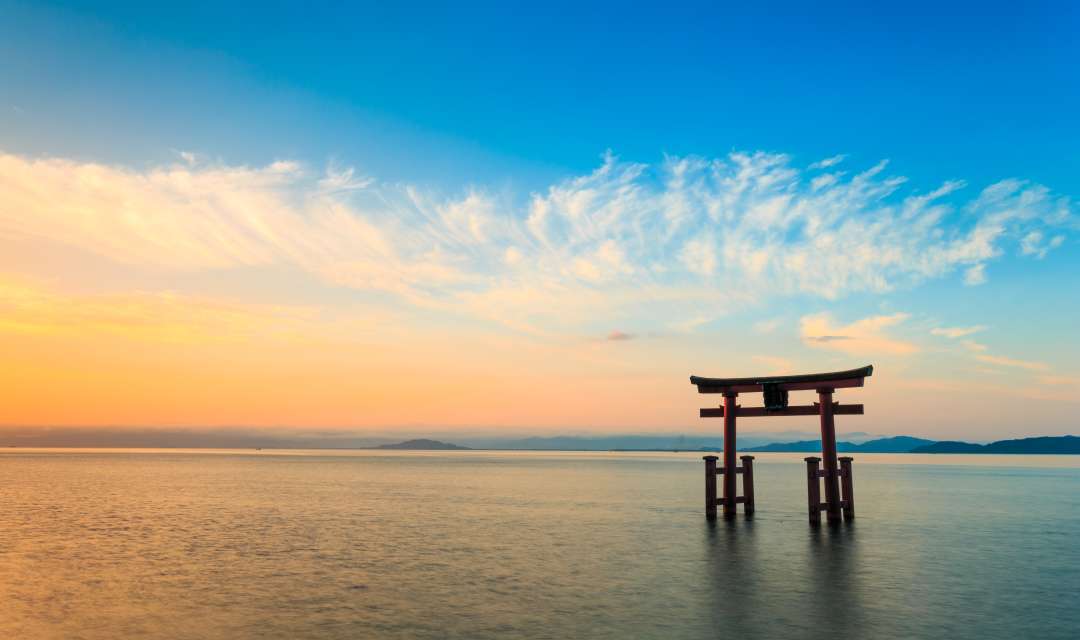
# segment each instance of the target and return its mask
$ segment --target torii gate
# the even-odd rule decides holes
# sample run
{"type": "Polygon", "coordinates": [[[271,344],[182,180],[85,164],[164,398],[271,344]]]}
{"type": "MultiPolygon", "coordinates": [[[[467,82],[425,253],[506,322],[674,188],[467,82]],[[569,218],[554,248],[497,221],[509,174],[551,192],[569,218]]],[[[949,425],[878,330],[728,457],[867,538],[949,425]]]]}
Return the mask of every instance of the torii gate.
{"type": "Polygon", "coordinates": [[[725,401],[721,408],[700,408],[700,417],[724,417],[723,466],[717,469],[717,456],[705,456],[706,470],[706,517],[716,519],[717,504],[722,504],[725,518],[734,517],[737,503],[743,503],[747,516],[754,512],[752,456],[742,456],[743,467],[736,467],[736,417],[797,416],[820,415],[822,458],[807,457],[808,501],[809,520],[813,524],[820,523],[820,512],[825,509],[829,523],[855,518],[850,456],[837,459],[834,415],[863,415],[864,405],[842,405],[833,402],[832,396],[836,388],[863,387],[865,377],[872,376],[873,366],[848,371],[801,375],[719,379],[691,376],[690,380],[702,394],[722,394],[725,401]],[[788,391],[816,390],[820,401],[811,405],[788,406],[788,391]],[[764,407],[743,407],[736,404],[738,393],[764,393],[764,407]],[[736,496],[736,474],[743,474],[743,496],[736,496]],[[717,500],[716,477],[723,474],[723,497],[717,500]],[[825,503],[821,502],[819,478],[825,478],[825,503]],[[819,469],[818,464],[824,458],[824,469],[819,469]],[[842,480],[843,497],[840,486],[842,480]]]}

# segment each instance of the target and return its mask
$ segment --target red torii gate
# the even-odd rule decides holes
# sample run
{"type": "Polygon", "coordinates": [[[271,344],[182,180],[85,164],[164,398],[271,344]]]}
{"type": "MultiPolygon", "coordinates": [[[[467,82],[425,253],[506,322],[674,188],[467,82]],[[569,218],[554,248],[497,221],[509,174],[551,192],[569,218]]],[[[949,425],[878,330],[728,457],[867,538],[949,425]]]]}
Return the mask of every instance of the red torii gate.
{"type": "Polygon", "coordinates": [[[737,503],[743,503],[745,514],[750,515],[754,510],[752,456],[742,456],[743,467],[736,467],[736,417],[794,416],[820,415],[822,458],[807,457],[808,501],[810,523],[820,523],[820,511],[826,510],[828,522],[854,519],[853,487],[850,456],[837,459],[834,415],[863,415],[863,405],[842,405],[833,402],[832,396],[836,388],[863,387],[865,377],[872,376],[873,366],[848,371],[800,375],[721,379],[691,376],[690,381],[702,394],[722,394],[725,401],[721,408],[700,408],[700,417],[724,417],[723,467],[717,468],[717,456],[705,456],[706,470],[706,517],[716,519],[717,504],[722,504],[725,518],[734,517],[737,503]],[[811,405],[788,406],[788,391],[816,390],[820,401],[811,405]],[[739,393],[763,393],[764,405],[760,407],[743,407],[735,404],[739,393]],[[744,496],[736,496],[736,474],[743,474],[744,496]],[[716,477],[723,474],[723,497],[717,500],[716,477]],[[824,478],[825,502],[821,502],[819,478],[824,478]],[[824,459],[824,468],[819,470],[818,463],[824,459]]]}

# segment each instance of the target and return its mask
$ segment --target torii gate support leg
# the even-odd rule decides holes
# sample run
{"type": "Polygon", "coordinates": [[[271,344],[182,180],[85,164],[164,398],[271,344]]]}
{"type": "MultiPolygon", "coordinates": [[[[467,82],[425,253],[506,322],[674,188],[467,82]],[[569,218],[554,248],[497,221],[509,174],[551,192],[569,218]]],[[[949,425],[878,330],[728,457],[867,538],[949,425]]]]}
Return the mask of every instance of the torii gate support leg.
{"type": "Polygon", "coordinates": [[[754,456],[748,455],[744,455],[739,457],[742,462],[744,514],[747,516],[752,516],[755,510],[753,478],[753,464],[754,456]]]}
{"type": "Polygon", "coordinates": [[[724,394],[724,403],[725,409],[724,418],[723,455],[723,514],[725,518],[733,518],[736,514],[737,481],[736,450],[736,421],[737,407],[736,402],[737,394],[724,394]]]}
{"type": "Polygon", "coordinates": [[[718,457],[714,455],[702,456],[705,463],[705,506],[706,518],[709,520],[715,520],[717,516],[717,464],[718,457]]]}
{"type": "Polygon", "coordinates": [[[821,520],[820,477],[819,464],[821,459],[817,457],[811,456],[804,458],[807,466],[808,508],[809,523],[812,525],[819,525],[821,520]]]}
{"type": "Polygon", "coordinates": [[[853,457],[838,457],[841,473],[841,481],[843,504],[843,514],[845,522],[853,520],[855,516],[854,507],[852,465],[853,457]]]}
{"type": "Polygon", "coordinates": [[[839,522],[842,518],[838,463],[837,457],[832,395],[833,389],[824,389],[818,389],[820,408],[820,417],[825,496],[827,519],[829,523],[839,522]]]}

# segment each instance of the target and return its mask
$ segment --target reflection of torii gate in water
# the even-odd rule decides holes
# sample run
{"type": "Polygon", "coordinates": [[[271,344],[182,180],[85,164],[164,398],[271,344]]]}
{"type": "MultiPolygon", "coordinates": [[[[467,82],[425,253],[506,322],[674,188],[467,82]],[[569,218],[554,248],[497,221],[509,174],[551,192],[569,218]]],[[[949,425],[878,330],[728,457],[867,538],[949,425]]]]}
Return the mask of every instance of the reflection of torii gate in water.
{"type": "Polygon", "coordinates": [[[725,400],[721,408],[701,408],[700,417],[724,417],[723,464],[717,468],[717,456],[705,456],[706,470],[706,517],[715,520],[718,504],[723,505],[723,516],[734,517],[737,503],[743,503],[746,515],[754,513],[752,456],[742,456],[743,467],[736,467],[736,417],[800,416],[820,415],[822,458],[806,457],[807,466],[809,519],[811,523],[820,523],[820,511],[826,511],[828,522],[854,519],[853,488],[850,457],[837,458],[834,415],[863,415],[863,405],[842,405],[833,402],[832,395],[837,388],[863,387],[865,377],[872,375],[872,366],[848,371],[803,375],[721,379],[691,376],[690,380],[702,394],[722,394],[725,400]],[[788,391],[816,390],[820,401],[811,405],[788,406],[788,391]],[[735,404],[739,393],[764,393],[764,407],[743,407],[735,404]],[[736,496],[736,474],[743,474],[743,496],[736,496]],[[723,498],[717,499],[716,477],[723,474],[723,498]],[[825,502],[821,502],[819,478],[824,478],[825,502]],[[823,470],[817,465],[823,460],[823,470]]]}

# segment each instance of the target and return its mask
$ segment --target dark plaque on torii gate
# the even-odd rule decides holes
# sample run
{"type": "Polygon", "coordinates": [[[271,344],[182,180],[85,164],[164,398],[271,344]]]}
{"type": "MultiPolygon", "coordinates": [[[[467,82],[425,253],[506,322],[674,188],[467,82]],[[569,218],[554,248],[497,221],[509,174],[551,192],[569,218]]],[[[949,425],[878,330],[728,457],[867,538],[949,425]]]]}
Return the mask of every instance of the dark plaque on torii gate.
{"type": "Polygon", "coordinates": [[[724,517],[734,517],[737,503],[743,503],[747,516],[754,511],[752,456],[742,456],[743,467],[736,467],[736,417],[797,416],[820,415],[822,458],[806,457],[807,466],[809,519],[811,523],[820,523],[820,511],[826,511],[829,523],[854,519],[853,487],[850,457],[837,458],[834,415],[863,415],[863,405],[842,405],[833,402],[832,395],[837,388],[863,387],[865,377],[872,376],[873,366],[839,372],[800,375],[747,378],[708,378],[691,376],[690,380],[702,394],[723,394],[725,403],[719,408],[702,408],[699,417],[724,417],[723,464],[717,468],[717,456],[705,456],[706,470],[706,516],[711,519],[716,518],[718,504],[723,505],[724,517]],[[820,401],[811,405],[788,406],[789,391],[815,390],[820,401]],[[735,404],[739,393],[762,393],[764,402],[761,407],[743,407],[735,404]],[[743,474],[744,496],[736,496],[736,474],[743,474]],[[723,474],[723,498],[717,498],[716,477],[723,474]],[[821,502],[819,477],[824,479],[825,502],[821,502]]]}

